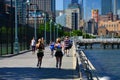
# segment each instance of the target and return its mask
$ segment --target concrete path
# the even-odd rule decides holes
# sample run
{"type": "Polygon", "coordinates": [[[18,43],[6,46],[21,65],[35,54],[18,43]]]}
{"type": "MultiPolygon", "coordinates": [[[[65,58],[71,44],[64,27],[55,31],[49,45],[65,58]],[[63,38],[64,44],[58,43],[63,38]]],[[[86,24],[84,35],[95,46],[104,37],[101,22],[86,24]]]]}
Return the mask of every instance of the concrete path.
{"type": "Polygon", "coordinates": [[[57,69],[55,66],[56,62],[55,57],[52,57],[50,54],[50,52],[49,47],[46,47],[43,59],[43,63],[42,64],[41,69],[37,68],[36,66],[37,62],[37,58],[36,54],[32,54],[32,52],[28,52],[23,54],[17,55],[12,57],[0,58],[0,80],[81,80],[78,77],[78,73],[75,68],[76,64],[76,57],[72,55],[72,50],[69,52],[71,52],[69,57],[63,56],[62,67],[61,69],[57,69]]]}

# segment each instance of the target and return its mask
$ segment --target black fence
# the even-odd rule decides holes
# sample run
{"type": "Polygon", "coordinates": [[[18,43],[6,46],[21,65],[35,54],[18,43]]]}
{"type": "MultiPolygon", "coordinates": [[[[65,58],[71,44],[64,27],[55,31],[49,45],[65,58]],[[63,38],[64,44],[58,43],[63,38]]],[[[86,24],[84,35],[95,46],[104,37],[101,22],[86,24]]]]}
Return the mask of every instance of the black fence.
{"type": "MultiPolygon", "coordinates": [[[[15,20],[14,15],[10,14],[3,14],[5,15],[0,15],[0,55],[12,54],[14,53],[14,49],[15,35],[15,20]]],[[[27,50],[30,49],[30,44],[31,40],[33,37],[35,33],[35,29],[33,24],[32,26],[28,21],[29,20],[27,17],[27,21],[26,24],[20,24],[18,20],[18,26],[17,26],[18,28],[17,33],[18,33],[17,37],[18,35],[19,51],[27,50]]],[[[37,40],[42,37],[45,38],[45,32],[44,34],[45,30],[44,31],[45,27],[44,23],[42,27],[41,25],[43,24],[39,24],[39,26],[37,22],[37,26],[36,30],[37,34],[36,33],[37,37],[37,40]],[[39,30],[42,28],[43,26],[43,30],[39,30]]],[[[55,41],[57,37],[57,26],[56,28],[53,24],[51,27],[52,27],[51,34],[52,37],[51,38],[52,41],[55,41]]],[[[50,28],[49,24],[47,24],[46,37],[46,44],[49,44],[50,42],[50,28]]],[[[62,30],[58,30],[58,35],[59,37],[62,36],[63,32],[62,30]]],[[[24,21],[23,23],[25,23],[24,21]]]]}
{"type": "MultiPolygon", "coordinates": [[[[12,18],[8,15],[4,15],[0,16],[0,55],[13,54],[14,52],[14,48],[15,36],[15,32],[14,19],[10,19],[12,18]]],[[[26,50],[30,48],[30,42],[32,38],[34,35],[34,31],[33,27],[29,27],[28,25],[22,25],[18,24],[18,37],[19,47],[19,51],[21,51],[26,50]]]]}

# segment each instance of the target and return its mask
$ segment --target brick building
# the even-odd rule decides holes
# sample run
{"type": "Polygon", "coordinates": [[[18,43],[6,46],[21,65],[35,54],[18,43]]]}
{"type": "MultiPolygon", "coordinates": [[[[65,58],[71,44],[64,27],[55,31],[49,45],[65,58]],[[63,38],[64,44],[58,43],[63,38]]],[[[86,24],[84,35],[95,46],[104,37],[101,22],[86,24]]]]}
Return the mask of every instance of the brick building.
{"type": "Polygon", "coordinates": [[[114,21],[118,20],[118,15],[113,15],[113,13],[111,12],[106,15],[100,15],[99,17],[99,21],[114,21]]]}
{"type": "Polygon", "coordinates": [[[101,35],[110,37],[114,36],[115,37],[120,36],[120,20],[116,20],[118,21],[99,21],[98,27],[99,25],[98,30],[98,36],[102,36],[101,35]]]}
{"type": "Polygon", "coordinates": [[[97,22],[98,22],[99,10],[95,9],[97,10],[92,10],[92,19],[94,19],[96,23],[97,22]]]}

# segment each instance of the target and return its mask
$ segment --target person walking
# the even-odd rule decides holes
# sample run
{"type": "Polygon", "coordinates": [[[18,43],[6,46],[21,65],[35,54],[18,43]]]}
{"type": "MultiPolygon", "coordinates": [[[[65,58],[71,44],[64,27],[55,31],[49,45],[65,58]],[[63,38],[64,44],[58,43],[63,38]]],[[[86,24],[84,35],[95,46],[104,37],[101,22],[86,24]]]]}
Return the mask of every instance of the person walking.
{"type": "Polygon", "coordinates": [[[66,54],[66,56],[69,56],[69,52],[70,46],[69,48],[70,41],[68,36],[66,36],[64,42],[64,54],[66,54]]]}
{"type": "Polygon", "coordinates": [[[36,47],[36,42],[34,38],[34,36],[31,41],[32,53],[35,53],[36,47]]]}
{"type": "Polygon", "coordinates": [[[54,55],[54,42],[50,42],[50,47],[52,58],[54,55]]]}
{"type": "Polygon", "coordinates": [[[63,54],[62,51],[63,45],[61,44],[61,40],[62,39],[58,38],[57,37],[56,42],[54,46],[56,51],[55,53],[56,61],[56,68],[57,68],[61,69],[62,61],[63,54]]]}
{"type": "Polygon", "coordinates": [[[38,60],[37,67],[41,68],[42,60],[42,59],[44,55],[44,44],[42,40],[43,39],[38,39],[38,43],[36,45],[37,50],[38,48],[37,56],[38,60]]]}

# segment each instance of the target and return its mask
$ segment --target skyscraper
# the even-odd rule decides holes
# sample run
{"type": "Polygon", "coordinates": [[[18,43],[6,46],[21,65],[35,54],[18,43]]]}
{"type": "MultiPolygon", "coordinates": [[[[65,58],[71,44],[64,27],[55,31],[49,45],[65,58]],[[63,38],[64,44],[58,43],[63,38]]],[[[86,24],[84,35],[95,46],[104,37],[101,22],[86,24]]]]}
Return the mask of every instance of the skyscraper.
{"type": "Polygon", "coordinates": [[[63,10],[67,9],[69,4],[74,3],[79,3],[81,1],[75,0],[63,0],[63,10]]]}
{"type": "Polygon", "coordinates": [[[112,12],[113,8],[112,10],[112,0],[101,0],[101,14],[104,15],[110,13],[108,12],[112,12]]]}
{"type": "Polygon", "coordinates": [[[101,4],[100,4],[101,3],[101,0],[81,0],[81,5],[82,5],[82,14],[84,17],[83,17],[84,20],[89,21],[90,18],[91,18],[91,11],[92,9],[98,9],[101,14],[101,4]],[[84,15],[83,14],[84,14],[84,15]]]}
{"type": "Polygon", "coordinates": [[[69,4],[71,4],[71,0],[63,0],[63,10],[67,9],[69,4]]]}
{"type": "MultiPolygon", "coordinates": [[[[55,0],[30,0],[30,3],[35,4],[38,6],[38,10],[42,10],[46,12],[51,16],[55,16],[55,0]]],[[[34,9],[34,6],[31,6],[30,9],[34,9]]]]}
{"type": "Polygon", "coordinates": [[[74,30],[78,30],[79,28],[80,22],[79,24],[80,18],[80,9],[79,4],[74,3],[70,5],[69,5],[68,9],[65,10],[66,16],[66,27],[67,27],[74,30]]]}
{"type": "Polygon", "coordinates": [[[83,4],[83,0],[79,0],[80,5],[80,9],[81,15],[80,14],[82,20],[84,17],[84,13],[83,4]]]}
{"type": "Polygon", "coordinates": [[[95,11],[93,8],[92,13],[92,20],[93,18],[95,22],[98,22],[99,10],[96,9],[95,11]]]}
{"type": "MultiPolygon", "coordinates": [[[[26,15],[26,5],[24,3],[27,1],[25,0],[17,0],[17,13],[19,16],[18,15],[18,20],[20,24],[26,24],[26,18],[25,20],[26,16],[25,13],[26,15]]],[[[11,0],[13,1],[15,0],[11,0]]]]}
{"type": "Polygon", "coordinates": [[[116,1],[117,0],[113,0],[113,12],[115,16],[117,13],[117,5],[115,4],[117,4],[116,1]]]}
{"type": "Polygon", "coordinates": [[[71,3],[78,3],[78,0],[71,0],[71,3]]]}
{"type": "Polygon", "coordinates": [[[118,15],[120,19],[120,0],[113,0],[113,9],[114,15],[118,15]]]}

